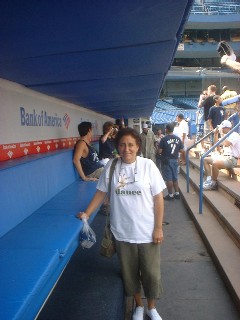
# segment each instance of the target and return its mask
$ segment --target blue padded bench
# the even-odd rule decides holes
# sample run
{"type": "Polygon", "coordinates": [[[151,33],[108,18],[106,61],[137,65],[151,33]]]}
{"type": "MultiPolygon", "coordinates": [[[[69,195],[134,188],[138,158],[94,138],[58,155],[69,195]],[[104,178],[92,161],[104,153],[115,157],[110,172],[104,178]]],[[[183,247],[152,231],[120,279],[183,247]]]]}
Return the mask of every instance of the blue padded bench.
{"type": "Polygon", "coordinates": [[[106,218],[103,214],[97,214],[91,225],[97,237],[97,243],[89,250],[85,250],[80,247],[76,250],[53,291],[38,317],[37,320],[88,320],[92,319],[97,320],[103,320],[107,319],[118,320],[125,320],[125,298],[119,263],[116,255],[110,259],[103,257],[99,254],[100,250],[100,245],[106,218]]]}
{"type": "Polygon", "coordinates": [[[1,205],[0,222],[0,319],[9,320],[17,319],[28,320],[34,319],[75,251],[79,244],[79,233],[83,223],[75,217],[76,212],[84,209],[95,192],[96,182],[84,182],[79,180],[72,163],[72,150],[63,150],[42,155],[30,156],[23,159],[19,159],[0,164],[0,201],[1,205]]]}

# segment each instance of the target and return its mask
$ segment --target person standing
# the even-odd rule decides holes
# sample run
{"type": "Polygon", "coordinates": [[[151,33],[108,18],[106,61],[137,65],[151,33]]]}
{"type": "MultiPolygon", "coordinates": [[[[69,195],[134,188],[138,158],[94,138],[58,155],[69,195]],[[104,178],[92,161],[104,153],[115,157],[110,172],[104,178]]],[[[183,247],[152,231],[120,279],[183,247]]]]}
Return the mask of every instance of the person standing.
{"type": "Polygon", "coordinates": [[[210,108],[215,104],[215,100],[214,102],[213,98],[216,94],[217,89],[215,85],[211,85],[207,88],[208,96],[202,103],[202,105],[204,116],[204,135],[206,135],[211,131],[208,119],[209,113],[210,108]]]}
{"type": "Polygon", "coordinates": [[[144,158],[146,158],[151,159],[155,164],[156,162],[156,154],[155,141],[155,137],[153,132],[151,131],[146,123],[144,123],[142,127],[142,133],[140,134],[142,142],[142,154],[144,158]]]}
{"type": "Polygon", "coordinates": [[[159,146],[159,144],[161,140],[164,136],[164,134],[163,134],[161,129],[158,129],[156,134],[155,137],[155,141],[154,143],[156,151],[156,164],[159,170],[161,170],[161,160],[160,156],[157,151],[159,146]]]}
{"type": "Polygon", "coordinates": [[[222,99],[221,98],[219,95],[215,95],[213,98],[213,99],[215,103],[209,110],[209,116],[208,116],[210,131],[211,131],[217,127],[218,124],[219,126],[224,119],[225,111],[224,107],[221,106],[222,99]]]}
{"type": "MultiPolygon", "coordinates": [[[[208,92],[207,90],[203,90],[203,91],[199,98],[198,105],[198,109],[196,113],[196,122],[197,130],[196,137],[196,141],[200,140],[204,135],[204,111],[202,107],[203,102],[205,101],[208,96],[208,92]]],[[[204,149],[204,142],[202,139],[201,144],[202,149],[204,149]]]]}
{"type": "Polygon", "coordinates": [[[168,191],[168,195],[164,197],[165,200],[169,200],[180,199],[179,189],[178,182],[178,159],[179,153],[184,152],[184,146],[180,138],[173,134],[174,124],[166,124],[166,135],[161,140],[159,145],[158,152],[161,156],[161,166],[163,178],[166,183],[168,191]],[[174,188],[175,193],[172,192],[174,188]]]}
{"type": "MultiPolygon", "coordinates": [[[[156,309],[155,300],[161,296],[160,249],[160,245],[163,240],[163,231],[162,226],[164,210],[163,189],[166,187],[163,179],[156,165],[150,160],[139,156],[141,147],[141,138],[139,133],[135,130],[131,128],[123,128],[117,133],[116,140],[116,144],[119,156],[112,178],[111,184],[110,201],[111,212],[110,217],[110,225],[115,241],[117,254],[120,262],[121,270],[125,291],[127,296],[134,296],[136,306],[133,316],[133,320],[143,320],[144,312],[143,302],[141,296],[141,284],[147,300],[147,308],[146,312],[150,319],[157,320],[162,320],[156,309]]],[[[110,168],[113,160],[110,160],[105,167],[97,185],[97,190],[92,200],[84,212],[78,212],[77,217],[81,219],[84,217],[88,219],[103,201],[108,191],[110,168]]]]}
{"type": "MultiPolygon", "coordinates": [[[[196,140],[196,142],[200,140],[204,135],[204,119],[203,110],[200,108],[199,108],[196,113],[196,122],[197,130],[195,142],[196,140]]],[[[204,142],[202,139],[201,144],[202,151],[204,148],[204,142]]]]}
{"type": "Polygon", "coordinates": [[[80,140],[76,144],[74,150],[73,162],[81,178],[85,181],[96,181],[100,176],[103,170],[103,165],[100,163],[97,152],[90,144],[92,139],[92,126],[91,122],[83,122],[78,125],[78,129],[80,137],[80,140]]]}
{"type": "Polygon", "coordinates": [[[207,90],[203,90],[202,94],[199,96],[198,107],[199,108],[203,107],[202,106],[202,103],[205,101],[208,96],[208,91],[207,90]]]}
{"type": "Polygon", "coordinates": [[[99,140],[99,157],[100,161],[104,166],[108,162],[110,158],[114,158],[115,156],[114,152],[115,150],[115,146],[114,137],[115,131],[114,124],[110,121],[108,121],[104,123],[103,128],[103,133],[100,137],[99,140]]]}
{"type": "Polygon", "coordinates": [[[179,113],[176,118],[176,119],[178,123],[178,135],[181,139],[182,142],[184,146],[184,152],[181,153],[181,164],[184,165],[186,164],[185,152],[188,146],[187,141],[188,141],[189,127],[187,122],[185,121],[184,116],[182,113],[179,113]]]}

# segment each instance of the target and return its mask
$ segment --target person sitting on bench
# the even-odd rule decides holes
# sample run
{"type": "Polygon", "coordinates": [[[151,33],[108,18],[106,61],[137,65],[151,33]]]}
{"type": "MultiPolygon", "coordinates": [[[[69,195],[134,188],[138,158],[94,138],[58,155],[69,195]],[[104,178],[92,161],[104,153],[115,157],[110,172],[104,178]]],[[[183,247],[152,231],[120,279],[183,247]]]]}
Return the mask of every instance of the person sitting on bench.
{"type": "Polygon", "coordinates": [[[94,148],[90,145],[92,137],[92,126],[91,122],[83,122],[78,125],[78,129],[80,137],[80,139],[75,146],[73,160],[73,162],[81,178],[85,181],[94,181],[98,180],[103,170],[104,166],[100,163],[97,152],[94,148]]]}

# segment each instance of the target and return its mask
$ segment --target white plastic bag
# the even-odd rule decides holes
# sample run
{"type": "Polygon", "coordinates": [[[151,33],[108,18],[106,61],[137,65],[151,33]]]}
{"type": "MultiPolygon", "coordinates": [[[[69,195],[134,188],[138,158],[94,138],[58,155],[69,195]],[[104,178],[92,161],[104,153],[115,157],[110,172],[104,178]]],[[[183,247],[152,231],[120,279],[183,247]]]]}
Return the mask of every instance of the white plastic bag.
{"type": "Polygon", "coordinates": [[[96,236],[94,232],[91,227],[90,227],[86,218],[82,218],[83,226],[80,232],[80,242],[82,247],[87,249],[91,248],[96,241],[96,236]]]}

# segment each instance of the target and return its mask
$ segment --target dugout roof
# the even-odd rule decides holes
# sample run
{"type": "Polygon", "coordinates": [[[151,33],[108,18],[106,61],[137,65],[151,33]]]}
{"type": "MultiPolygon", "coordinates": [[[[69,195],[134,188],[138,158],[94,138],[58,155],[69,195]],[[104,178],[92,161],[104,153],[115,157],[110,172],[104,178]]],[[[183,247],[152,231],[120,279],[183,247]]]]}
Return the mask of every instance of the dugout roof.
{"type": "Polygon", "coordinates": [[[166,75],[172,63],[179,40],[191,8],[193,0],[100,0],[85,1],[79,0],[31,0],[1,0],[0,5],[0,77],[23,85],[34,90],[81,106],[115,118],[149,116],[154,108],[166,75]]]}

